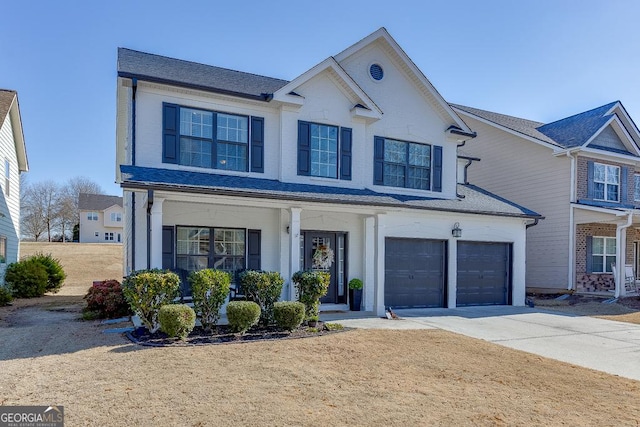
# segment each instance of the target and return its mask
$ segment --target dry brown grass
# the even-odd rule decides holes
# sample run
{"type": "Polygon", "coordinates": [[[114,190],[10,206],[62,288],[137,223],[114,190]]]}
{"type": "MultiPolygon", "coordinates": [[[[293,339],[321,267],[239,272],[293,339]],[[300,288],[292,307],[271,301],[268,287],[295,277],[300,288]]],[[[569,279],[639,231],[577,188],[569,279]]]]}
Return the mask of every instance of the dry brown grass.
{"type": "MultiPolygon", "coordinates": [[[[67,426],[116,425],[211,426],[226,425],[332,425],[395,426],[434,425],[452,426],[573,425],[587,426],[618,425],[637,426],[640,419],[640,383],[439,330],[406,331],[358,330],[311,339],[193,347],[147,348],[134,345],[119,335],[102,334],[99,323],[74,321],[79,306],[70,305],[62,311],[51,311],[51,306],[22,307],[9,318],[10,327],[0,327],[0,404],[64,404],[67,426]]],[[[71,297],[92,280],[115,276],[100,272],[102,260],[109,266],[108,256],[98,257],[82,254],[91,260],[92,271],[77,263],[68,283],[78,291],[66,290],[71,297]]]]}

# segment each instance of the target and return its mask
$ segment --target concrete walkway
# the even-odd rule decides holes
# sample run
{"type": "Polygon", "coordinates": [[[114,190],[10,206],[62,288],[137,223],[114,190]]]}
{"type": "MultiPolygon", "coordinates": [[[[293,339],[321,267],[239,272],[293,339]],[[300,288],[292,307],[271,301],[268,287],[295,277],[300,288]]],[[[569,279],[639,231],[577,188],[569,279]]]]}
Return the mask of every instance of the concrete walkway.
{"type": "Polygon", "coordinates": [[[361,315],[330,313],[321,316],[323,320],[338,322],[346,326],[357,328],[400,329],[441,329],[484,340],[507,347],[640,381],[640,325],[613,321],[583,316],[578,316],[523,307],[497,306],[471,307],[451,309],[417,309],[395,310],[401,319],[397,320],[382,319],[365,312],[361,315]]]}

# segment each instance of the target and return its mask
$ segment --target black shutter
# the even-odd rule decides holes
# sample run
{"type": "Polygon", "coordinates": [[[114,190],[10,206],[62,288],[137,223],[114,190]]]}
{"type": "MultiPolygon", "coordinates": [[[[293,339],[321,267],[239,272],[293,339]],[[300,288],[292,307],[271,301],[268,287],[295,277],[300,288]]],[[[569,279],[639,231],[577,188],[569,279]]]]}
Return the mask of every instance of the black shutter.
{"type": "Polygon", "coordinates": [[[178,115],[179,111],[179,107],[176,105],[163,103],[163,135],[162,158],[162,163],[171,163],[178,164],[178,133],[179,119],[178,115]]]}
{"type": "Polygon", "coordinates": [[[250,171],[253,172],[264,173],[264,118],[258,117],[251,117],[251,143],[250,150],[251,162],[250,171]]]}
{"type": "Polygon", "coordinates": [[[311,152],[310,143],[310,123],[299,121],[298,132],[298,175],[309,176],[310,174],[311,161],[310,150],[311,152]]]}
{"type": "Polygon", "coordinates": [[[251,270],[261,270],[261,230],[248,230],[248,241],[247,256],[248,260],[247,264],[247,268],[251,270]]]}
{"type": "Polygon", "coordinates": [[[374,137],[374,185],[384,185],[384,138],[380,137],[374,137]]]}
{"type": "Polygon", "coordinates": [[[172,270],[174,269],[174,228],[171,226],[163,226],[162,231],[162,268],[172,270]]]}
{"type": "Polygon", "coordinates": [[[352,129],[348,128],[340,128],[340,145],[341,149],[340,164],[340,180],[352,180],[352,129]]]}
{"type": "MultiPolygon", "coordinates": [[[[592,241],[592,236],[587,236],[586,239],[586,273],[590,274],[591,273],[593,272],[592,241]]],[[[605,267],[605,272],[606,270],[606,265],[605,267]]]]}
{"type": "Polygon", "coordinates": [[[587,175],[588,173],[587,182],[587,198],[589,199],[593,199],[594,197],[594,162],[592,161],[588,161],[587,164],[587,175]]]}
{"type": "Polygon", "coordinates": [[[623,205],[624,204],[628,202],[628,167],[621,167],[620,180],[620,201],[623,205]]]}
{"type": "Polygon", "coordinates": [[[433,180],[432,191],[442,192],[442,146],[433,146],[433,180]]]}

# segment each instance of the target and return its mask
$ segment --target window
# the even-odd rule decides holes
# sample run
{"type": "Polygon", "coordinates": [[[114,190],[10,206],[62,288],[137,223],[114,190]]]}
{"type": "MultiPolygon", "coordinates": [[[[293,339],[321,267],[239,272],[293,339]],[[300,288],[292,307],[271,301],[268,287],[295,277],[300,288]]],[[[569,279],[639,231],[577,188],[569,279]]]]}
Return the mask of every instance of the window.
{"type": "Polygon", "coordinates": [[[640,174],[635,174],[634,177],[634,200],[636,201],[640,201],[640,174]]]}
{"type": "Polygon", "coordinates": [[[180,112],[179,139],[179,152],[178,163],[182,165],[240,171],[248,171],[249,118],[245,116],[218,113],[190,108],[179,107],[180,112]]]}
{"type": "Polygon", "coordinates": [[[4,236],[0,236],[0,263],[6,263],[7,261],[7,238],[4,236]]]}
{"type": "Polygon", "coordinates": [[[98,221],[98,213],[96,212],[88,212],[87,215],[87,219],[90,221],[98,221]]]}
{"type": "Polygon", "coordinates": [[[311,175],[319,177],[337,178],[338,158],[338,128],[335,126],[321,125],[311,123],[310,128],[311,136],[310,140],[311,156],[311,175]]]}
{"type": "Polygon", "coordinates": [[[5,193],[8,198],[10,195],[10,163],[8,159],[5,159],[5,193]]]}
{"type": "Polygon", "coordinates": [[[594,175],[593,177],[594,199],[617,202],[619,201],[620,173],[620,167],[608,165],[598,163],[594,163],[594,175]]]}
{"type": "Polygon", "coordinates": [[[194,271],[209,268],[220,269],[232,273],[235,278],[235,272],[246,268],[246,230],[242,229],[191,227],[177,227],[177,247],[176,254],[177,268],[189,271],[194,271]]]}
{"type": "Polygon", "coordinates": [[[615,262],[616,258],[616,239],[613,237],[592,237],[592,271],[595,273],[608,273],[612,272],[611,264],[615,262]]]}
{"type": "Polygon", "coordinates": [[[384,139],[383,182],[385,186],[401,187],[427,190],[431,190],[431,145],[414,143],[389,139],[384,139]]]}
{"type": "Polygon", "coordinates": [[[97,230],[95,233],[95,237],[99,237],[99,233],[97,230]]]}
{"type": "Polygon", "coordinates": [[[112,232],[105,232],[104,237],[105,237],[105,241],[113,241],[114,239],[114,233],[112,232]]]}
{"type": "Polygon", "coordinates": [[[348,180],[352,179],[351,167],[352,147],[352,129],[350,128],[299,121],[298,126],[298,175],[348,180]]]}
{"type": "Polygon", "coordinates": [[[122,214],[118,212],[112,212],[110,215],[111,221],[114,222],[121,222],[122,220],[122,214]]]}

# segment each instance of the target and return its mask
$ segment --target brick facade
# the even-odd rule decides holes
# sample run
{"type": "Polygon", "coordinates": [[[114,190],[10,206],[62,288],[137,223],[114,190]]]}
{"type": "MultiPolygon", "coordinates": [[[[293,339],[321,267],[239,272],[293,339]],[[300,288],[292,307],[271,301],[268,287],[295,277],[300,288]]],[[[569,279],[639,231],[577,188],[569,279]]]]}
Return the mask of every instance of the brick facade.
{"type": "MultiPolygon", "coordinates": [[[[576,290],[579,292],[598,292],[610,290],[614,290],[615,286],[612,274],[594,273],[586,274],[586,261],[587,257],[586,248],[586,236],[611,237],[615,237],[616,233],[616,224],[606,224],[592,223],[590,224],[580,224],[576,226],[576,290]]],[[[627,228],[626,239],[626,247],[625,264],[634,264],[634,241],[640,241],[640,231],[633,227],[627,228]]]]}

